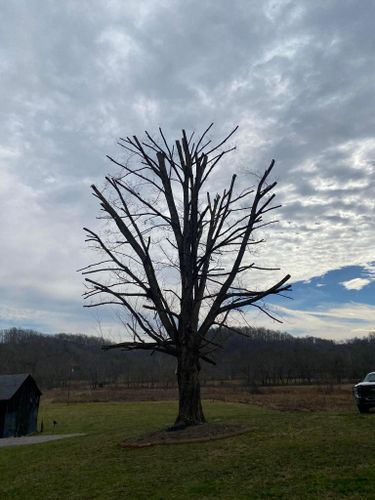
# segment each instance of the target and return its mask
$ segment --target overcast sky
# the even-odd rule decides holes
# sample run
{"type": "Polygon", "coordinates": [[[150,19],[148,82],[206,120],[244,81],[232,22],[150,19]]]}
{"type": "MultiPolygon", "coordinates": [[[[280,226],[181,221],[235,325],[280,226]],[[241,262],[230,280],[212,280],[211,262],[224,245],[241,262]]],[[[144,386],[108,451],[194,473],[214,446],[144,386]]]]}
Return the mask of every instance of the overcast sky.
{"type": "MultiPolygon", "coordinates": [[[[75,271],[95,258],[85,248],[83,226],[94,227],[98,209],[89,187],[93,182],[103,186],[104,175],[113,171],[104,155],[120,156],[115,140],[120,136],[156,131],[159,124],[171,138],[178,138],[181,127],[198,132],[214,121],[216,138],[239,124],[231,166],[247,182],[253,182],[252,173],[260,173],[273,157],[277,160],[274,176],[278,181],[277,193],[284,206],[279,213],[280,225],[269,233],[261,259],[263,263],[279,264],[295,283],[293,299],[276,303],[285,323],[280,327],[259,315],[250,318],[255,323],[296,333],[340,339],[366,334],[375,328],[375,120],[374,97],[375,71],[375,2],[371,0],[301,0],[297,1],[219,0],[133,0],[8,0],[0,3],[0,89],[0,328],[19,326],[52,333],[63,332],[116,335],[122,330],[112,312],[82,309],[83,278],[75,271]]],[[[225,178],[227,166],[215,175],[225,178]]]]}

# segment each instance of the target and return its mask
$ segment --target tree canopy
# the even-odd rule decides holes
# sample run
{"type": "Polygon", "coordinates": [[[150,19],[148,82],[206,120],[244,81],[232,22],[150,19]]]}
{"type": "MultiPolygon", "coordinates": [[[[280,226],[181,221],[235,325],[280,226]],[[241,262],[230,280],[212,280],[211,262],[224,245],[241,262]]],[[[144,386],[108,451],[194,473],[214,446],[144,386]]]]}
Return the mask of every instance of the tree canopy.
{"type": "Polygon", "coordinates": [[[204,421],[200,398],[199,381],[200,359],[213,364],[212,354],[221,344],[208,333],[214,325],[219,335],[223,327],[228,331],[235,331],[228,322],[232,312],[240,312],[249,307],[255,307],[270,315],[263,305],[263,301],[267,296],[279,294],[289,289],[289,274],[262,289],[253,280],[254,271],[276,271],[277,269],[257,265],[254,259],[254,248],[264,240],[257,237],[259,229],[273,223],[264,217],[281,205],[274,205],[276,182],[269,180],[274,164],[274,159],[254,186],[244,187],[233,174],[226,188],[214,194],[210,193],[210,181],[220,167],[220,160],[236,148],[226,146],[237,127],[215,145],[208,137],[212,123],[196,141],[194,133],[189,135],[183,130],[181,139],[170,145],[160,128],[158,140],[146,131],[144,141],[135,136],[120,138],[119,145],[130,154],[124,163],[107,156],[120,170],[120,174],[106,177],[107,184],[104,190],[92,185],[93,195],[99,200],[104,218],[108,220],[108,227],[104,235],[86,228],[88,242],[103,252],[104,258],[83,270],[88,288],[85,299],[94,299],[87,307],[102,305],[119,305],[123,311],[122,320],[128,332],[128,339],[115,346],[129,350],[138,349],[164,352],[177,358],[177,376],[179,385],[180,403],[176,425],[187,425],[204,421]]]}

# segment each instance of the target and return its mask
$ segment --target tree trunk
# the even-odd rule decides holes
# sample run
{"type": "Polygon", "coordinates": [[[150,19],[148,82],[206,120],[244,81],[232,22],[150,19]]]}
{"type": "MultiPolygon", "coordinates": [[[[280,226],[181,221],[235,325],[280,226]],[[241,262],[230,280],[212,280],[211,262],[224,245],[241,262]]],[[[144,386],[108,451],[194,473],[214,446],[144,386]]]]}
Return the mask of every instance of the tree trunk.
{"type": "Polygon", "coordinates": [[[199,358],[197,354],[190,352],[187,349],[182,352],[178,358],[177,376],[179,393],[179,412],[174,427],[177,428],[201,424],[205,422],[205,418],[203,413],[201,401],[199,375],[200,367],[199,358]]]}

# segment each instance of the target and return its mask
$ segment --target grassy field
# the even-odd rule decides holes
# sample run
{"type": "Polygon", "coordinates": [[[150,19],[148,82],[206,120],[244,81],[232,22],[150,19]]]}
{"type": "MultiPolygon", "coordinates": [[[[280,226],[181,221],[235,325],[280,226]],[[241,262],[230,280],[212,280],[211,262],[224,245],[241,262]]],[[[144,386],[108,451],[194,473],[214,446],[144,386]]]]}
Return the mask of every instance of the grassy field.
{"type": "Polygon", "coordinates": [[[330,412],[288,412],[235,403],[205,402],[206,417],[211,421],[247,424],[250,430],[247,434],[228,439],[200,444],[170,445],[139,449],[124,449],[118,445],[124,438],[159,429],[173,422],[176,411],[175,402],[135,402],[119,403],[44,404],[39,414],[44,420],[45,433],[52,432],[52,421],[57,420],[56,433],[85,432],[86,436],[37,445],[0,449],[0,498],[43,499],[68,499],[115,498],[138,499],[222,498],[286,498],[290,499],[359,498],[375,498],[375,414],[361,415],[354,410],[330,412]]]}

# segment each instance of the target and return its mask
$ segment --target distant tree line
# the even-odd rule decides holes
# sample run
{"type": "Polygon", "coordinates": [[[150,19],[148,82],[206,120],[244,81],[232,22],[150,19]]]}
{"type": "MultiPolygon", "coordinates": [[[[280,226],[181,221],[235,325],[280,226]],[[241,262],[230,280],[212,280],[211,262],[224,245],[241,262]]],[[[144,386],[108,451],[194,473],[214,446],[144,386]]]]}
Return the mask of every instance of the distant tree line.
{"type": "Polygon", "coordinates": [[[130,386],[155,383],[160,381],[164,383],[169,377],[174,380],[175,376],[170,361],[162,356],[154,357],[147,353],[138,352],[134,353],[127,353],[119,351],[103,351],[102,346],[110,342],[100,337],[60,333],[52,335],[39,333],[31,330],[12,328],[0,331],[0,374],[13,373],[31,373],[36,379],[42,388],[64,387],[73,382],[84,381],[93,389],[105,384],[125,383],[130,386]]]}
{"type": "MultiPolygon", "coordinates": [[[[250,387],[262,385],[328,383],[352,382],[361,379],[368,371],[375,371],[375,331],[364,338],[356,338],[343,342],[339,342],[312,337],[297,338],[289,334],[260,328],[243,328],[240,336],[232,337],[228,335],[224,350],[216,352],[217,366],[205,365],[202,371],[202,383],[206,384],[237,380],[250,387]]],[[[82,335],[62,334],[51,335],[41,334],[31,330],[13,328],[0,331],[0,374],[29,372],[35,377],[42,388],[60,387],[75,382],[86,382],[91,389],[108,384],[124,384],[130,387],[145,386],[175,386],[176,362],[172,357],[158,353],[140,352],[103,351],[101,348],[105,342],[102,338],[82,335]]],[[[221,335],[226,335],[225,330],[221,335]]]]}
{"type": "MultiPolygon", "coordinates": [[[[337,342],[314,337],[295,337],[287,333],[273,331],[261,328],[246,328],[242,330],[243,336],[239,338],[229,338],[226,344],[226,350],[218,355],[222,360],[220,368],[222,379],[242,379],[248,386],[289,384],[334,383],[352,382],[361,378],[370,371],[375,371],[375,333],[370,333],[366,338],[356,338],[343,342],[337,342]]],[[[214,371],[209,367],[210,375],[214,371]]]]}

